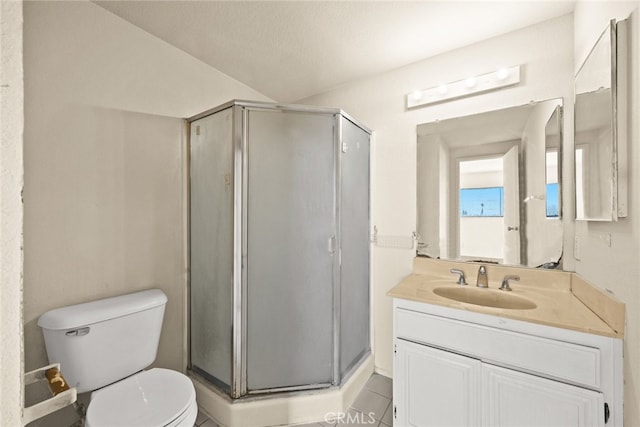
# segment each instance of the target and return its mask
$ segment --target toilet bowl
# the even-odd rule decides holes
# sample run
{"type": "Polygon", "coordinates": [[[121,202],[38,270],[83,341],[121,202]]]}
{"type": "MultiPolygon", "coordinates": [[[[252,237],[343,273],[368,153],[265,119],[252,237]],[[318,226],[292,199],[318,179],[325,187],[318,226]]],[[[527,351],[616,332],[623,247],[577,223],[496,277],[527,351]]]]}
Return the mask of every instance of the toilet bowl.
{"type": "Polygon", "coordinates": [[[78,393],[91,392],[91,398],[87,410],[85,423],[86,427],[193,427],[198,413],[193,383],[187,376],[176,371],[161,368],[145,369],[155,361],[167,298],[163,291],[153,289],[51,310],[41,316],[37,324],[42,328],[48,356],[50,363],[60,363],[62,372],[70,386],[76,388],[78,393]]]}

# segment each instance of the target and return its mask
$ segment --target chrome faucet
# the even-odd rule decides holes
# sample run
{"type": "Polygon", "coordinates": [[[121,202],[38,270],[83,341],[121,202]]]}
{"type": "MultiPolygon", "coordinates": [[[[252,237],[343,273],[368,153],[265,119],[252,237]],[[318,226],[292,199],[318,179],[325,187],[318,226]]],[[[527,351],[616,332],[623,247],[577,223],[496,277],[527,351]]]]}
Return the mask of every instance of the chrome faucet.
{"type": "Polygon", "coordinates": [[[518,281],[520,280],[520,277],[516,275],[505,275],[503,279],[502,283],[499,289],[505,291],[512,291],[511,287],[509,285],[509,280],[513,280],[518,281]]]}
{"type": "Polygon", "coordinates": [[[458,279],[456,283],[459,285],[467,285],[467,283],[465,279],[465,272],[459,269],[451,269],[450,272],[454,274],[458,274],[459,275],[458,279]]]}
{"type": "Polygon", "coordinates": [[[477,282],[476,286],[482,288],[488,288],[488,280],[486,268],[483,264],[479,268],[477,278],[477,282]]]}

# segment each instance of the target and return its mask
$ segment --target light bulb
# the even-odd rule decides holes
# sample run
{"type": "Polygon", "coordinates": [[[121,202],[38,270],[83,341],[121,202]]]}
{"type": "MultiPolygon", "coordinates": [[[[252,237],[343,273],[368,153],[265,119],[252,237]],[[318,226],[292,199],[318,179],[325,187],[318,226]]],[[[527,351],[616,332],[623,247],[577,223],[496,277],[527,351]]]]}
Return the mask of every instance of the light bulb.
{"type": "Polygon", "coordinates": [[[419,90],[415,90],[412,95],[415,100],[421,100],[423,96],[423,91],[419,90]]]}
{"type": "Polygon", "coordinates": [[[500,68],[502,69],[498,70],[497,75],[498,79],[503,80],[507,78],[509,74],[509,70],[505,68],[500,68]]]}
{"type": "Polygon", "coordinates": [[[475,77],[471,77],[466,79],[466,86],[469,88],[471,88],[475,86],[476,84],[476,79],[475,77]]]}
{"type": "Polygon", "coordinates": [[[438,86],[438,93],[441,95],[445,95],[448,90],[448,88],[446,84],[442,84],[438,86]]]}

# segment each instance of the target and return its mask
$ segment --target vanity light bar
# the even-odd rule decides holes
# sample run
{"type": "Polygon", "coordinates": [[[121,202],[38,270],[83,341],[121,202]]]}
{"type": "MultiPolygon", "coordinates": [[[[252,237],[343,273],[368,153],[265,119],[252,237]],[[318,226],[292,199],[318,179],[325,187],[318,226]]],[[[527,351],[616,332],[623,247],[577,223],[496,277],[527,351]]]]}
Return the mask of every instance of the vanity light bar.
{"type": "Polygon", "coordinates": [[[496,71],[434,87],[428,89],[420,90],[411,93],[406,96],[407,109],[441,102],[453,99],[477,94],[509,86],[515,85],[520,83],[520,65],[507,68],[502,68],[496,71]]]}

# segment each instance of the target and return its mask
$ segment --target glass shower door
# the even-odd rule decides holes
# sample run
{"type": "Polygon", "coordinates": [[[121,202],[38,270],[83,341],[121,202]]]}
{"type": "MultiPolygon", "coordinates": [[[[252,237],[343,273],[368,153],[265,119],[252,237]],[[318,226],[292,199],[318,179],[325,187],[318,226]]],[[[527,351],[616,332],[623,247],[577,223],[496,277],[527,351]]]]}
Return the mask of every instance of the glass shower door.
{"type": "Polygon", "coordinates": [[[190,140],[190,313],[190,340],[192,369],[224,389],[230,389],[232,382],[233,260],[233,204],[232,119],[232,109],[228,108],[191,123],[190,140]]]}
{"type": "Polygon", "coordinates": [[[341,116],[342,140],[342,149],[340,161],[341,184],[340,189],[340,226],[341,254],[340,277],[340,326],[339,359],[341,383],[350,372],[370,349],[370,344],[369,245],[370,237],[369,204],[369,184],[370,180],[369,159],[370,155],[369,134],[345,118],[341,116]]]}
{"type": "Polygon", "coordinates": [[[325,114],[249,109],[247,113],[248,156],[247,233],[247,281],[246,286],[247,322],[246,372],[248,392],[252,392],[331,384],[333,377],[333,288],[335,245],[335,170],[334,115],[325,114]]]}

